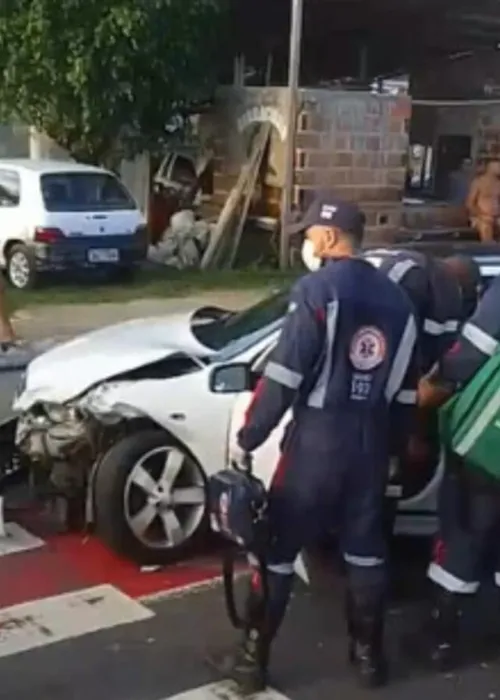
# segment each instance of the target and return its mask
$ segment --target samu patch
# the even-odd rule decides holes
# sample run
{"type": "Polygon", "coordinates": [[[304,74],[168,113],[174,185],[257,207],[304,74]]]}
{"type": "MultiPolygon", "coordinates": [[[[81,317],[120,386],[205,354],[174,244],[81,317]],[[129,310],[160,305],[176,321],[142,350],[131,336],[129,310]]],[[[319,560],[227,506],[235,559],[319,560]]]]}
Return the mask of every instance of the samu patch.
{"type": "Polygon", "coordinates": [[[387,343],[384,335],[379,329],[374,326],[363,326],[353,335],[350,346],[349,355],[351,363],[355,369],[361,372],[369,372],[380,366],[386,357],[387,349],[387,343]]]}

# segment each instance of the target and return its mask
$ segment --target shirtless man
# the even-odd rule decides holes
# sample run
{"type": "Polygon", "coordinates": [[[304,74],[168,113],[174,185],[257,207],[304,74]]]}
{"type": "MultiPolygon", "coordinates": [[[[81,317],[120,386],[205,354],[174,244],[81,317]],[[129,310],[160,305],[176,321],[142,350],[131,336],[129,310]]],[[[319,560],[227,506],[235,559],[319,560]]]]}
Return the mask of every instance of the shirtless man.
{"type": "Polygon", "coordinates": [[[500,160],[492,160],[487,164],[485,173],[473,179],[467,199],[466,206],[472,226],[478,233],[482,242],[492,242],[500,235],[500,160]]]}

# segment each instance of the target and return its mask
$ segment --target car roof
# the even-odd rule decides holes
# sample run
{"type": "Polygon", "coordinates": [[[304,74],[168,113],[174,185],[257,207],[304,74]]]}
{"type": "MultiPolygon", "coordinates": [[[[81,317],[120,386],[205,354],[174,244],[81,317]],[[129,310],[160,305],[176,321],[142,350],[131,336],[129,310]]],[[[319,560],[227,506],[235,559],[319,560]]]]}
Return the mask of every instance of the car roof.
{"type": "Polygon", "coordinates": [[[95,166],[83,164],[68,160],[57,160],[43,159],[39,160],[35,159],[6,159],[0,158],[0,168],[8,168],[19,172],[24,171],[41,174],[46,174],[62,172],[96,172],[98,173],[107,172],[105,169],[95,166]]]}

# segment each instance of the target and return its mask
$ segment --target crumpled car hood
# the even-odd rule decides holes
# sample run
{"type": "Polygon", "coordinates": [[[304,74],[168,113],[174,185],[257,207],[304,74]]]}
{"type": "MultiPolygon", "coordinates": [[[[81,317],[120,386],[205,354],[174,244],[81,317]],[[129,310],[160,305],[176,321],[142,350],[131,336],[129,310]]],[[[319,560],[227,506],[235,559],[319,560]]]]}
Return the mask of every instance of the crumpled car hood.
{"type": "Polygon", "coordinates": [[[14,401],[13,407],[16,412],[26,410],[38,401],[63,403],[78,396],[93,386],[125,372],[133,370],[181,352],[193,357],[205,357],[215,354],[213,350],[201,344],[192,333],[192,319],[197,310],[191,312],[144,319],[137,319],[110,326],[79,336],[72,340],[61,344],[37,357],[28,365],[24,390],[14,401]]]}

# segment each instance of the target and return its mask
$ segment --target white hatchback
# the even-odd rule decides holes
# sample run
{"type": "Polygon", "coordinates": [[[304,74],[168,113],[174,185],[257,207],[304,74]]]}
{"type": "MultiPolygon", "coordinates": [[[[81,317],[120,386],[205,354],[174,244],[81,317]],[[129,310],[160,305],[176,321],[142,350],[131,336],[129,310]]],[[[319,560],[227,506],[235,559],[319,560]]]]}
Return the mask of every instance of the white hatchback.
{"type": "Polygon", "coordinates": [[[67,161],[9,159],[0,159],[0,265],[6,270],[7,278],[14,287],[24,289],[33,286],[40,273],[90,267],[131,272],[145,256],[147,245],[146,221],[132,196],[114,174],[101,168],[67,161]]]}

